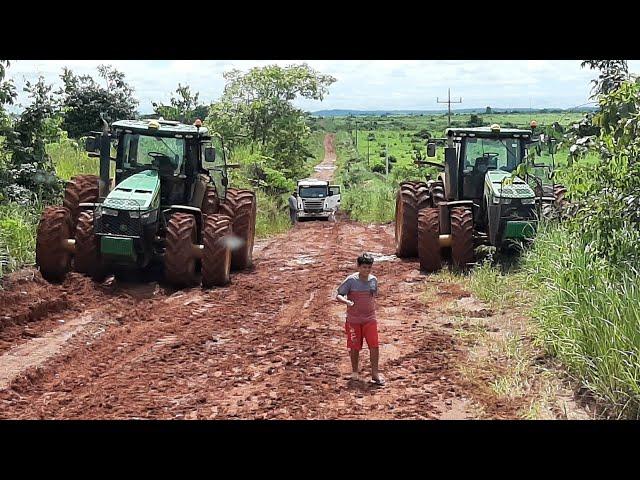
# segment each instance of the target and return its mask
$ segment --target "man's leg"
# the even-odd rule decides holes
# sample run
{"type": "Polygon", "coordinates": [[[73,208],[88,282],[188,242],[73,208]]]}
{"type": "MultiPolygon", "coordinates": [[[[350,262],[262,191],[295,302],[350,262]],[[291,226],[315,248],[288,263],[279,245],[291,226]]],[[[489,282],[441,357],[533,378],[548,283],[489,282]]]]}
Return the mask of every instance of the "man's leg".
{"type": "Polygon", "coordinates": [[[350,359],[351,359],[352,371],[354,373],[358,373],[359,369],[359,351],[354,349],[350,349],[349,351],[350,359]]]}
{"type": "Polygon", "coordinates": [[[374,347],[376,348],[370,348],[370,354],[372,373],[372,378],[375,379],[379,379],[379,372],[378,368],[379,356],[379,347],[374,347]]]}

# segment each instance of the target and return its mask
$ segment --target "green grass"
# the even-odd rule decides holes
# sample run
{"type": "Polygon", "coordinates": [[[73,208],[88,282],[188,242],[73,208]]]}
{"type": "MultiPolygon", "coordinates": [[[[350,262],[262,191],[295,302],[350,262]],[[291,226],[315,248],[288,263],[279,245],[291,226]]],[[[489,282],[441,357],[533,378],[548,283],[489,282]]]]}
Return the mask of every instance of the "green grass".
{"type": "Polygon", "coordinates": [[[39,212],[32,207],[30,208],[14,204],[0,205],[0,277],[9,272],[14,271],[26,264],[35,262],[35,234],[39,217],[39,212]]]}
{"type": "Polygon", "coordinates": [[[59,142],[49,144],[46,148],[47,152],[51,157],[55,167],[57,175],[64,180],[68,180],[73,176],[83,174],[92,174],[99,175],[99,158],[89,158],[87,153],[83,151],[77,143],[71,140],[63,140],[59,142]]]}
{"type": "Polygon", "coordinates": [[[606,400],[615,416],[640,418],[640,280],[636,272],[620,269],[610,265],[603,259],[592,254],[581,238],[569,235],[565,228],[545,228],[538,236],[535,246],[523,259],[523,269],[531,280],[530,287],[536,298],[532,313],[540,329],[540,338],[550,353],[556,355],[595,397],[606,400]]]}

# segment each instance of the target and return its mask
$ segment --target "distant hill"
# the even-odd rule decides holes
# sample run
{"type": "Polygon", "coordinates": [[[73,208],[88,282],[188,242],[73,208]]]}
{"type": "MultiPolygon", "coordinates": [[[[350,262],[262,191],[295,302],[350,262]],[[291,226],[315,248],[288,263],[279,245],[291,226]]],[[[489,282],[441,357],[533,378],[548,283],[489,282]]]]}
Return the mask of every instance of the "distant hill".
{"type": "MultiPolygon", "coordinates": [[[[448,110],[359,110],[334,109],[330,110],[322,110],[309,113],[314,116],[323,117],[348,116],[348,115],[361,116],[403,115],[429,115],[446,114],[448,110]]],[[[513,107],[508,109],[492,108],[492,113],[496,114],[501,113],[558,113],[571,111],[576,112],[591,112],[598,109],[595,107],[584,107],[573,109],[551,108],[540,109],[518,108],[513,107]]],[[[485,108],[466,108],[452,110],[452,113],[467,114],[473,113],[480,114],[485,114],[485,108]]]]}

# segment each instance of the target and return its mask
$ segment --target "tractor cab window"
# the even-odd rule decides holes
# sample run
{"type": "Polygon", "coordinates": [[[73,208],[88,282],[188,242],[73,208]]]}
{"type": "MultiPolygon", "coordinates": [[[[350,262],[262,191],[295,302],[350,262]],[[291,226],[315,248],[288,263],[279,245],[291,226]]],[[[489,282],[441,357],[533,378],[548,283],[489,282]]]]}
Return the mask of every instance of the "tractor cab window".
{"type": "Polygon", "coordinates": [[[481,138],[473,138],[467,137],[465,147],[464,172],[466,174],[478,173],[483,174],[490,170],[500,170],[512,172],[522,160],[519,142],[522,140],[511,138],[497,138],[493,139],[481,138]]]}
{"type": "Polygon", "coordinates": [[[327,196],[327,187],[323,186],[311,186],[307,187],[300,187],[300,197],[305,198],[322,198],[327,196]]]}
{"type": "Polygon", "coordinates": [[[183,167],[185,155],[185,142],[183,138],[158,137],[136,134],[125,134],[122,141],[123,145],[123,168],[128,169],[154,169],[166,174],[176,174],[180,173],[183,167]]]}
{"type": "Polygon", "coordinates": [[[222,197],[226,196],[226,187],[224,179],[228,177],[225,160],[226,152],[223,152],[222,143],[218,137],[213,137],[211,140],[203,142],[201,145],[201,163],[204,169],[208,171],[215,185],[218,195],[222,197]],[[205,158],[205,148],[210,147],[215,148],[215,158],[213,162],[207,162],[205,158]]]}

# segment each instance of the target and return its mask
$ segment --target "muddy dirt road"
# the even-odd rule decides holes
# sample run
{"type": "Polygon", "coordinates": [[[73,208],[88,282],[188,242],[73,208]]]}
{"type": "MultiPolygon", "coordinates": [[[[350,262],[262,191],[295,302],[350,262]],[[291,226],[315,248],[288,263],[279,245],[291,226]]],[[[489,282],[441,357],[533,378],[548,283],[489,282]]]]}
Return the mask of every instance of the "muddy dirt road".
{"type": "MultiPolygon", "coordinates": [[[[61,285],[48,285],[35,270],[27,269],[8,277],[0,294],[0,418],[95,419],[159,418],[164,419],[270,418],[285,419],[359,419],[515,418],[518,402],[498,401],[460,373],[460,366],[471,361],[466,347],[454,333],[453,319],[471,295],[455,283],[419,274],[416,262],[401,261],[394,256],[393,225],[362,225],[339,216],[337,222],[303,222],[284,234],[256,243],[254,268],[233,275],[230,287],[205,290],[198,288],[175,291],[151,281],[120,285],[112,279],[100,285],[74,273],[61,285]],[[350,367],[343,330],[345,307],[334,301],[336,286],[355,269],[355,257],[366,250],[378,258],[373,268],[380,281],[379,324],[381,347],[381,370],[388,382],[383,388],[349,380],[350,367]]],[[[318,172],[331,174],[335,155],[328,155],[318,172]]],[[[369,363],[366,346],[361,361],[363,378],[368,379],[369,363]]],[[[327,138],[327,152],[333,152],[331,137],[327,138]]]]}

